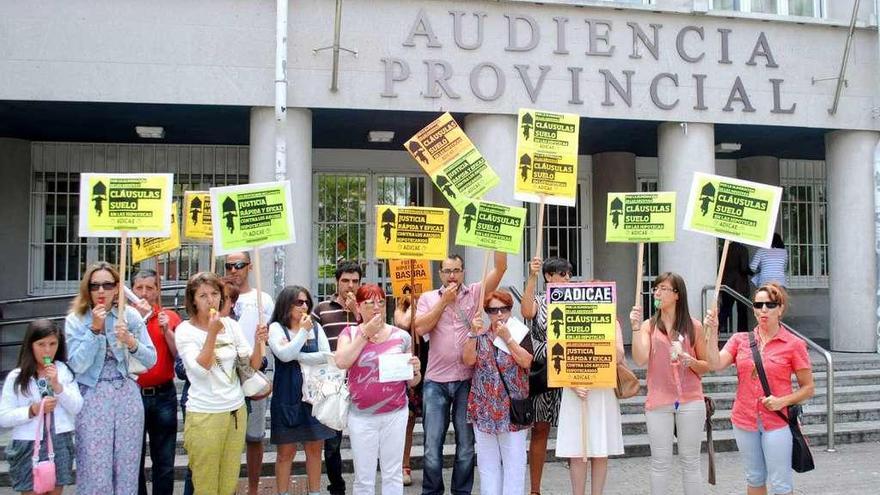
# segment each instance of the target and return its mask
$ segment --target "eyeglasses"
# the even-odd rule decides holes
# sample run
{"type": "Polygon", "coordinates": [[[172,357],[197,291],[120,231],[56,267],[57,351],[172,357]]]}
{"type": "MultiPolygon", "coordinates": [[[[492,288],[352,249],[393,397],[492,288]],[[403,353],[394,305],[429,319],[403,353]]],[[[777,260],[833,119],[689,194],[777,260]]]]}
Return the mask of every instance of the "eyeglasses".
{"type": "Polygon", "coordinates": [[[485,308],[485,312],[490,315],[494,315],[498,314],[509,313],[513,307],[510,306],[504,306],[500,307],[489,307],[485,308]]]}
{"type": "Polygon", "coordinates": [[[90,291],[95,292],[102,288],[106,291],[112,290],[117,287],[117,282],[91,282],[88,284],[90,291]]]}
{"type": "Polygon", "coordinates": [[[239,262],[231,263],[225,263],[224,265],[226,270],[229,271],[233,270],[233,269],[237,270],[241,270],[248,266],[249,266],[250,262],[241,261],[237,261],[239,262]]]}
{"type": "Polygon", "coordinates": [[[458,274],[462,273],[464,269],[457,268],[453,268],[455,269],[441,269],[440,272],[441,273],[445,275],[458,274]]]}
{"type": "Polygon", "coordinates": [[[362,303],[368,306],[374,306],[383,307],[387,304],[385,300],[367,300],[362,303]]]}
{"type": "Polygon", "coordinates": [[[770,302],[756,301],[752,303],[753,308],[759,310],[765,307],[770,310],[777,308],[780,304],[777,302],[770,302]]]}
{"type": "Polygon", "coordinates": [[[296,299],[293,303],[295,306],[306,307],[308,306],[309,302],[308,300],[296,299]]]}
{"type": "Polygon", "coordinates": [[[653,287],[652,291],[653,293],[662,292],[674,292],[672,293],[678,292],[677,290],[671,287],[665,286],[658,286],[660,285],[653,287]]]}

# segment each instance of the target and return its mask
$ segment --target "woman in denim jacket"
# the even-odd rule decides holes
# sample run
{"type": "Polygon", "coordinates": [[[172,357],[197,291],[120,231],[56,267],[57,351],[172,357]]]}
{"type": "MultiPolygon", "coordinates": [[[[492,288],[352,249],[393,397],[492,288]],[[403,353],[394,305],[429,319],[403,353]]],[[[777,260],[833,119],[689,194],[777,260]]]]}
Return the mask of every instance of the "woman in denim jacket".
{"type": "Polygon", "coordinates": [[[67,364],[75,374],[84,401],[82,412],[77,416],[75,431],[77,478],[77,491],[82,493],[137,494],[144,416],[143,404],[138,386],[129,374],[129,358],[135,358],[148,368],[156,364],[157,354],[141,317],[135,309],[126,306],[123,322],[119,320],[118,309],[114,305],[120,289],[120,275],[113,266],[105,262],[98,262],[86,270],[65,322],[65,331],[69,354],[67,364]]]}

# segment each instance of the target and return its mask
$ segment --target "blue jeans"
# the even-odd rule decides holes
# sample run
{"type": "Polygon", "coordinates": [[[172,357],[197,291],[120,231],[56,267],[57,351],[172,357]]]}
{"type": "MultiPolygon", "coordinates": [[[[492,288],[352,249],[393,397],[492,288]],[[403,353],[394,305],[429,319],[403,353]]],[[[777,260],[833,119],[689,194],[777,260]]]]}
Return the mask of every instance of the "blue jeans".
{"type": "Polygon", "coordinates": [[[444,494],[443,469],[443,446],[451,418],[454,426],[456,447],[452,478],[451,494],[472,494],[475,461],[474,434],[472,427],[467,421],[467,407],[470,388],[470,380],[441,383],[425,380],[423,391],[423,425],[425,436],[425,450],[423,464],[423,484],[422,495],[440,495],[444,494]]]}
{"type": "Polygon", "coordinates": [[[792,438],[790,430],[787,426],[766,432],[759,419],[758,424],[758,431],[753,432],[741,429],[735,426],[733,428],[738,449],[742,455],[745,466],[747,485],[751,487],[768,486],[767,494],[787,494],[793,492],[793,471],[791,466],[792,448],[792,438]]]}
{"type": "Polygon", "coordinates": [[[140,465],[139,486],[139,495],[147,495],[144,467],[146,452],[146,439],[149,435],[149,454],[152,461],[152,493],[157,494],[173,493],[174,484],[174,466],[177,430],[177,400],[176,389],[172,381],[162,386],[148,388],[141,391],[144,410],[144,433],[140,465]]]}

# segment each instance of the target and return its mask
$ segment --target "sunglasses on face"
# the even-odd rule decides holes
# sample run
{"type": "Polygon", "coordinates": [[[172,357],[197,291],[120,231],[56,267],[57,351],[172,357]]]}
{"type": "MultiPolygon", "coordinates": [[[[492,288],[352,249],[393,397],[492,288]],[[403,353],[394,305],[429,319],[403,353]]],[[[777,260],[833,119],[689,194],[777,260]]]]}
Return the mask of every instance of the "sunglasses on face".
{"type": "Polygon", "coordinates": [[[237,270],[241,270],[248,266],[251,263],[243,261],[237,261],[239,262],[231,263],[225,263],[224,265],[226,270],[229,271],[233,270],[233,269],[237,270]]]}
{"type": "Polygon", "coordinates": [[[508,313],[513,309],[509,306],[504,306],[502,307],[489,307],[485,308],[485,312],[490,315],[494,315],[508,313]]]}
{"type": "Polygon", "coordinates": [[[305,307],[307,307],[309,302],[310,301],[298,299],[293,302],[294,306],[305,307]]]}
{"type": "Polygon", "coordinates": [[[90,291],[94,292],[100,290],[98,289],[103,289],[107,291],[113,290],[117,286],[117,282],[90,282],[88,286],[89,286],[90,291]]]}
{"type": "Polygon", "coordinates": [[[752,303],[753,308],[759,310],[765,307],[769,310],[775,309],[779,306],[779,302],[759,302],[757,301],[752,303]]]}
{"type": "Polygon", "coordinates": [[[373,301],[371,300],[367,300],[362,303],[368,307],[378,306],[379,307],[385,307],[387,301],[383,300],[377,300],[373,301]]]}

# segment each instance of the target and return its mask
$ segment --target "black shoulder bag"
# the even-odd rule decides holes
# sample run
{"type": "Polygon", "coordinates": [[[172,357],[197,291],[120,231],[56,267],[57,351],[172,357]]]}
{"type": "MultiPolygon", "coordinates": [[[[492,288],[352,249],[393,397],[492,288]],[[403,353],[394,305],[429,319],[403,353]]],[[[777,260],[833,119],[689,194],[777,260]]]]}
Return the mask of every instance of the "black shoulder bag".
{"type": "MultiPolygon", "coordinates": [[[[795,472],[801,473],[813,470],[815,467],[812,455],[807,440],[801,431],[799,417],[802,411],[801,406],[796,404],[788,407],[788,417],[780,411],[774,412],[787,422],[792,436],[792,467],[795,472]]],[[[754,363],[764,392],[766,396],[772,395],[764,369],[762,360],[754,334],[750,331],[748,335],[754,363]]]]}
{"type": "Polygon", "coordinates": [[[523,399],[514,399],[511,394],[503,375],[497,362],[497,351],[492,345],[493,361],[498,371],[502,383],[510,401],[509,414],[510,423],[521,426],[530,426],[534,420],[534,409],[532,400],[528,396],[523,399]]]}

